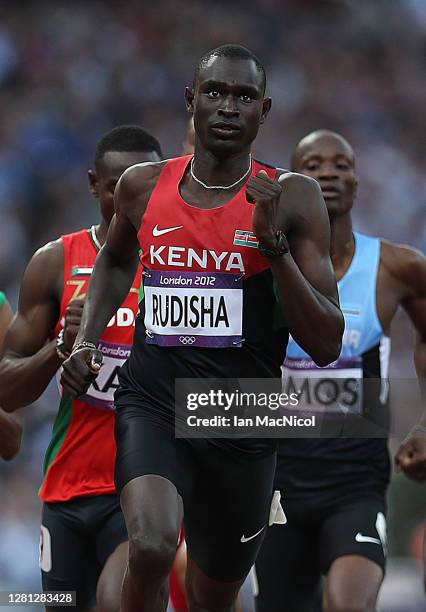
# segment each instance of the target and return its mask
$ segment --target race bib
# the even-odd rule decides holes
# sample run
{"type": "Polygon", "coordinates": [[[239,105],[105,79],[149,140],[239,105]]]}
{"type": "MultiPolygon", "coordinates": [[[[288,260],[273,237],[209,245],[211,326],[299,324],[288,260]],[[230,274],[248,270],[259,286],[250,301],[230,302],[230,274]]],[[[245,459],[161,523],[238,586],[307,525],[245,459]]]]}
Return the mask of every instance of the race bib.
{"type": "Polygon", "coordinates": [[[231,347],[241,347],[242,339],[242,321],[243,301],[242,276],[237,274],[157,271],[145,270],[144,275],[145,314],[146,342],[163,346],[190,346],[216,348],[231,347]]]}
{"type": "Polygon", "coordinates": [[[320,368],[311,360],[307,359],[287,357],[282,367],[283,393],[295,393],[299,396],[297,409],[306,412],[341,414],[362,414],[363,406],[363,374],[361,358],[341,358],[326,368],[320,368]]]}
{"type": "MultiPolygon", "coordinates": [[[[127,345],[122,345],[100,341],[98,344],[98,348],[101,352],[103,356],[103,364],[97,377],[93,384],[89,387],[88,392],[78,399],[97,408],[110,410],[114,410],[114,394],[119,385],[118,380],[118,371],[130,355],[131,347],[127,345]]],[[[57,372],[57,379],[59,388],[61,392],[60,378],[62,368],[57,372]]]]}

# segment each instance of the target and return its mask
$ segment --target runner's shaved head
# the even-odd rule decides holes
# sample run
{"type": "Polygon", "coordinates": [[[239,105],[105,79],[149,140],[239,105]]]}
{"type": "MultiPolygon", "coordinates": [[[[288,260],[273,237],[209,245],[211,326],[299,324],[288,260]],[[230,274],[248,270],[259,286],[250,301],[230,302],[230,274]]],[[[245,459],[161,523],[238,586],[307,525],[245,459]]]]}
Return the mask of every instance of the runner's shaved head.
{"type": "Polygon", "coordinates": [[[346,156],[351,160],[354,165],[355,161],[355,157],[353,149],[347,140],[341,135],[333,131],[325,129],[322,129],[311,132],[299,141],[294,150],[291,160],[291,167],[293,171],[297,171],[300,167],[300,161],[304,155],[308,152],[310,148],[318,145],[322,142],[338,141],[346,156]]]}
{"type": "Polygon", "coordinates": [[[195,69],[193,85],[195,89],[199,75],[204,67],[208,66],[215,57],[223,57],[238,60],[252,60],[261,76],[264,93],[266,89],[266,73],[263,64],[255,54],[244,46],[232,44],[227,44],[216,48],[204,54],[199,61],[195,69]]]}

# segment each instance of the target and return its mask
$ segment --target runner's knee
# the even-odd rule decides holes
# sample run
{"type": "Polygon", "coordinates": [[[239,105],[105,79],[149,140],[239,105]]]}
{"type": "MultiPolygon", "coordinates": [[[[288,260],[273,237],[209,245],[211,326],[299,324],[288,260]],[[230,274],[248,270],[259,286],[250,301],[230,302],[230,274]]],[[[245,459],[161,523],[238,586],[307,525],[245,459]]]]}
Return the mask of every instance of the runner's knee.
{"type": "Polygon", "coordinates": [[[171,531],[167,533],[148,534],[140,530],[131,536],[129,540],[129,569],[130,573],[136,576],[140,576],[162,579],[169,573],[174,561],[176,551],[177,537],[171,531]]]}
{"type": "Polygon", "coordinates": [[[232,612],[234,609],[236,594],[233,592],[226,594],[222,592],[220,593],[213,593],[209,591],[205,591],[202,589],[192,589],[191,587],[187,588],[187,594],[189,606],[191,611],[210,612],[232,612]]]}
{"type": "Polygon", "coordinates": [[[349,597],[347,593],[340,591],[341,592],[336,592],[328,596],[328,601],[323,607],[323,612],[375,612],[375,601],[367,601],[367,598],[361,594],[356,599],[352,596],[349,597]]]}
{"type": "Polygon", "coordinates": [[[224,583],[211,580],[206,576],[202,576],[201,572],[193,571],[193,566],[187,578],[187,595],[191,610],[206,612],[231,612],[233,608],[241,583],[224,583]]]}

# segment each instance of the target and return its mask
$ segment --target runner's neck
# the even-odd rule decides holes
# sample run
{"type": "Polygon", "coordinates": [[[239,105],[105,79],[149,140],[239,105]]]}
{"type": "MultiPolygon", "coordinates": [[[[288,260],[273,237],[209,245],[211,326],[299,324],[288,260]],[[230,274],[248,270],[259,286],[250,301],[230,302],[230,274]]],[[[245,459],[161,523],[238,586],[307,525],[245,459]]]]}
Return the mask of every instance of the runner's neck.
{"type": "Polygon", "coordinates": [[[341,279],[349,267],[355,252],[355,244],[353,234],[352,220],[350,214],[330,218],[331,233],[330,254],[337,281],[341,279]]]}
{"type": "Polygon", "coordinates": [[[105,243],[108,230],[108,225],[107,223],[103,218],[99,224],[94,226],[97,238],[101,246],[105,243]]]}
{"type": "MultiPolygon", "coordinates": [[[[193,170],[197,178],[208,185],[229,185],[241,178],[250,166],[250,150],[245,150],[226,158],[217,158],[210,152],[204,149],[196,148],[194,156],[193,170]]],[[[191,179],[191,182],[196,182],[191,179]]]]}

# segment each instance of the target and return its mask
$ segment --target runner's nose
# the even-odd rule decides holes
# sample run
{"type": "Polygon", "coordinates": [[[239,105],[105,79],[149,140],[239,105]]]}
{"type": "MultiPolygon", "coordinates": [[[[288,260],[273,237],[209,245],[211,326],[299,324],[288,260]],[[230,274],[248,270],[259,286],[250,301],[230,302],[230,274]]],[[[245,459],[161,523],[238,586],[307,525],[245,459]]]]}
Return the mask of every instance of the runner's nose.
{"type": "Polygon", "coordinates": [[[232,96],[227,96],[223,99],[223,103],[218,110],[218,114],[227,118],[237,117],[241,114],[236,104],[235,98],[232,96]]]}

